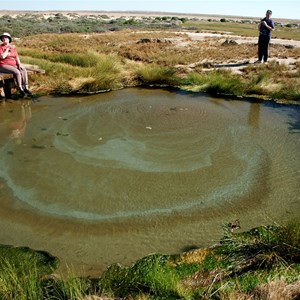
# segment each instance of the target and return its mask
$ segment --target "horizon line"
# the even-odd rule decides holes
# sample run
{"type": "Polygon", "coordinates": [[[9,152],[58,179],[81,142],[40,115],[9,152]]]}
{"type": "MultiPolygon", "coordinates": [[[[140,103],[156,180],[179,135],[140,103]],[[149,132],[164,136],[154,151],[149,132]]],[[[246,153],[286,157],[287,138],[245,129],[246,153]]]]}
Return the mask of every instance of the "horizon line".
{"type": "MultiPolygon", "coordinates": [[[[219,17],[244,18],[242,19],[249,18],[262,18],[258,16],[245,16],[239,15],[217,14],[198,13],[176,12],[165,11],[139,10],[98,10],[82,9],[78,10],[78,9],[74,10],[70,9],[55,9],[51,10],[47,9],[2,9],[0,13],[0,15],[3,15],[5,11],[6,12],[15,12],[26,13],[30,12],[32,13],[59,12],[70,12],[74,13],[78,12],[93,13],[122,13],[145,14],[166,14],[173,15],[196,16],[219,17]]],[[[294,20],[299,21],[300,19],[290,18],[279,17],[274,19],[289,20],[294,20]]]]}

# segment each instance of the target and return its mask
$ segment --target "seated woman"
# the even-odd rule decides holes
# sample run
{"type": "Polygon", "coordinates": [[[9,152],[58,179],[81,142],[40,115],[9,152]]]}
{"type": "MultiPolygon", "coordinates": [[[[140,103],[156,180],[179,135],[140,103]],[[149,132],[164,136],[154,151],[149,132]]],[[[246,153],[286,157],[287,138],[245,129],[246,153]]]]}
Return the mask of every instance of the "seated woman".
{"type": "Polygon", "coordinates": [[[15,46],[10,44],[12,39],[9,33],[3,33],[0,37],[2,43],[0,46],[0,73],[6,73],[13,74],[18,86],[19,92],[21,97],[23,97],[27,94],[28,96],[32,96],[32,94],[28,88],[28,76],[25,67],[21,65],[19,57],[15,46]]]}

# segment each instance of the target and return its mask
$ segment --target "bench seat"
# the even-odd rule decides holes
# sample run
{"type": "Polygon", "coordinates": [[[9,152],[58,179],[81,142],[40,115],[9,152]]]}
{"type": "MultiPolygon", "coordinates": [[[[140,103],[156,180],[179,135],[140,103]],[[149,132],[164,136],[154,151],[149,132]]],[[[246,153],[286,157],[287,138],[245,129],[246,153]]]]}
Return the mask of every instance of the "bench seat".
{"type": "MultiPolygon", "coordinates": [[[[0,88],[3,88],[4,95],[3,96],[8,99],[11,98],[12,95],[11,90],[12,88],[16,87],[13,75],[11,74],[4,73],[0,73],[0,88]]],[[[27,71],[29,78],[31,74],[45,74],[45,70],[39,69],[35,66],[29,65],[24,64],[25,67],[27,71]]]]}

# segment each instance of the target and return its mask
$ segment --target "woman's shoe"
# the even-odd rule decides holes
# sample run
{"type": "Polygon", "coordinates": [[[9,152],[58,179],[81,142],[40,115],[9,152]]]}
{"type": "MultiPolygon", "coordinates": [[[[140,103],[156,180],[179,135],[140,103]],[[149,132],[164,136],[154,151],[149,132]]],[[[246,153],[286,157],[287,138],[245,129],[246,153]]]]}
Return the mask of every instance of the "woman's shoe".
{"type": "Polygon", "coordinates": [[[26,95],[24,91],[22,90],[20,90],[19,93],[21,98],[22,98],[26,95]]]}
{"type": "Polygon", "coordinates": [[[25,87],[24,91],[28,96],[32,96],[32,92],[26,88],[25,87]]]}

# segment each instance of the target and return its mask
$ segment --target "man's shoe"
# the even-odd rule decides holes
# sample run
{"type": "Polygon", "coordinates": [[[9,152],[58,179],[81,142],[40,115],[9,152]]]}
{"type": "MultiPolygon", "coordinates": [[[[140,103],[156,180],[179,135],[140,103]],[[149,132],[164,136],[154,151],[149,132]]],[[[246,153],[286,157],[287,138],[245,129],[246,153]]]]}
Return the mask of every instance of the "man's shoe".
{"type": "Polygon", "coordinates": [[[253,63],[258,64],[262,63],[262,61],[260,60],[258,60],[253,63]]]}
{"type": "Polygon", "coordinates": [[[24,91],[28,96],[32,96],[32,92],[26,88],[25,87],[24,91]]]}

